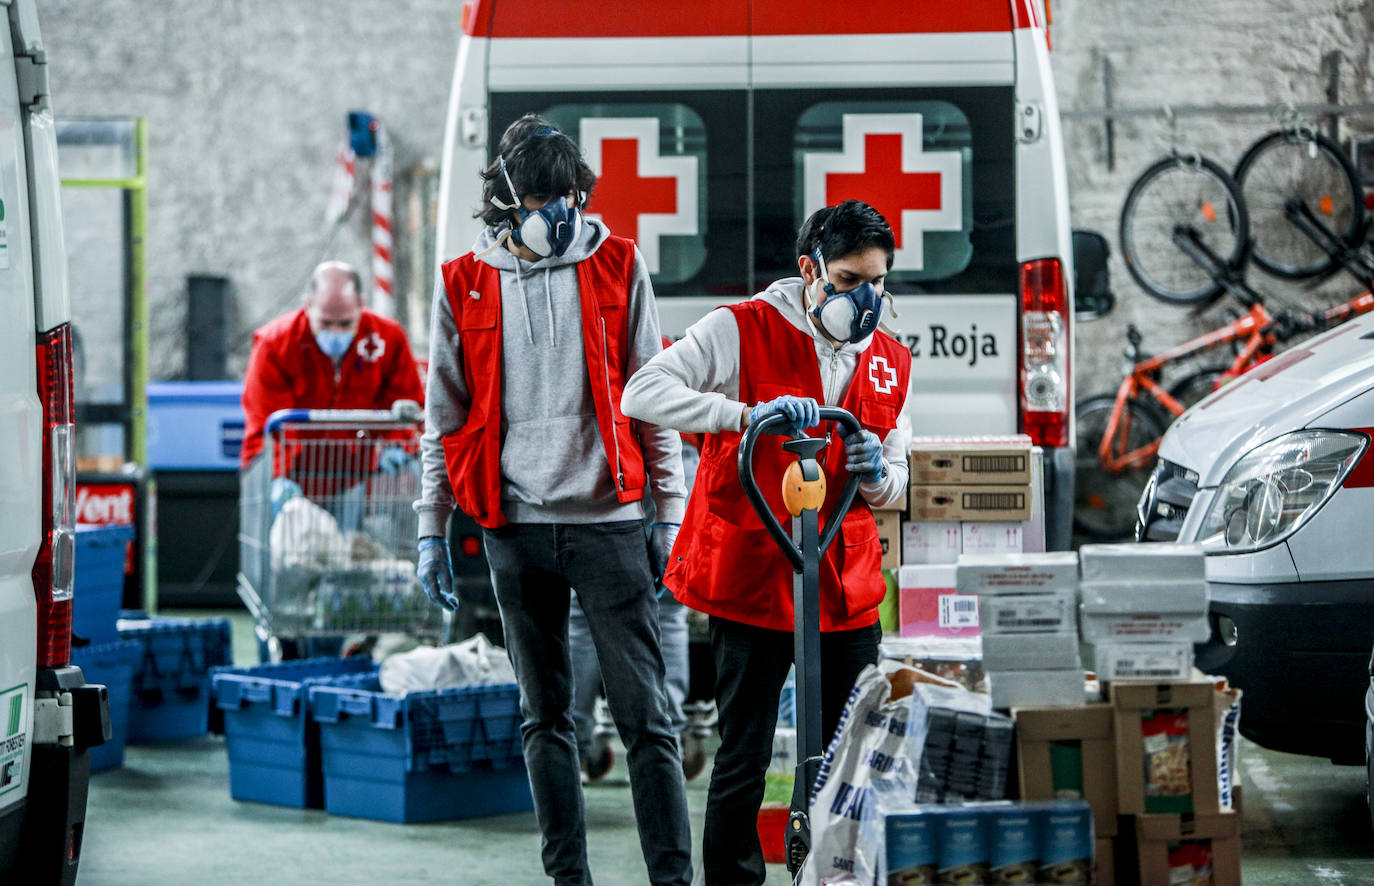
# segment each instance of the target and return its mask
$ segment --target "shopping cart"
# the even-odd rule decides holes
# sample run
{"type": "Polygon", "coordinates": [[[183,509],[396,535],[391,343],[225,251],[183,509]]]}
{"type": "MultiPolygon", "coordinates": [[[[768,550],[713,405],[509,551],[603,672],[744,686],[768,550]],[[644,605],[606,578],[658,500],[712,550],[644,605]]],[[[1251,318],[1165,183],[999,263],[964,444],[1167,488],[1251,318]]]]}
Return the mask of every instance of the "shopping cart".
{"type": "Polygon", "coordinates": [[[384,410],[278,410],[266,422],[263,451],[241,473],[239,594],[252,615],[258,639],[273,660],[292,657],[308,638],[337,638],[357,634],[403,633],[425,639],[450,640],[451,618],[425,596],[415,573],[417,518],[412,508],[420,487],[419,422],[384,410]]]}

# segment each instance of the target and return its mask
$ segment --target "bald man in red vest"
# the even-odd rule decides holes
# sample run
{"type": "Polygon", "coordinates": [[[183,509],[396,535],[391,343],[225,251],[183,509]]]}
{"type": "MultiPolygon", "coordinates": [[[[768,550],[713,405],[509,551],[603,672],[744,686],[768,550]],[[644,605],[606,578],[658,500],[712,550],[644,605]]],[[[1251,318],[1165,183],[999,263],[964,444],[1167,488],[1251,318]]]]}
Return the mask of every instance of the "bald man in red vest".
{"type": "MultiPolygon", "coordinates": [[[[737,456],[745,427],[779,413],[797,429],[821,437],[832,429],[819,423],[818,405],[840,406],[854,414],[864,429],[819,455],[830,481],[827,507],[833,506],[847,471],[860,475],[859,491],[821,565],[822,729],[828,742],[858,673],[879,658],[878,606],[885,594],[880,545],[872,509],[898,506],[907,488],[910,426],[904,412],[910,373],[910,351],[878,328],[885,297],[883,285],[893,260],[894,237],[884,218],[867,204],[851,201],[815,212],[802,227],[797,242],[799,276],[780,280],[749,300],[711,312],[629,380],[621,404],[626,416],[705,437],[695,487],[663,582],[681,602],[709,615],[721,743],[715,759],[706,812],[702,862],[708,886],[763,884],[765,869],[755,823],[771,753],[780,692],[793,658],[793,570],[749,504],[738,477],[737,456]]],[[[783,470],[793,460],[774,437],[760,441],[755,456],[756,478],[764,492],[781,488],[783,470]]],[[[785,526],[791,518],[777,505],[774,513],[785,526]]]]}

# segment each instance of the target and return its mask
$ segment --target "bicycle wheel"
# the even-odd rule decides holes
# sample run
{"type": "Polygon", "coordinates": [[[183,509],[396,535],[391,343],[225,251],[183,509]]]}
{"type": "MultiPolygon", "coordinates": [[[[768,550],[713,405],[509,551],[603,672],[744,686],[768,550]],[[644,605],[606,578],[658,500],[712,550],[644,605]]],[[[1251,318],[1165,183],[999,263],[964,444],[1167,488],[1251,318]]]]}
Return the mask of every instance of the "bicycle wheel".
{"type": "Polygon", "coordinates": [[[1224,365],[1199,369],[1181,378],[1168,387],[1168,393],[1186,409],[1190,408],[1212,393],[1216,388],[1217,383],[1228,369],[1224,365]]]}
{"type": "MultiPolygon", "coordinates": [[[[1076,405],[1076,433],[1074,527],[1080,535],[1092,541],[1114,541],[1132,539],[1137,518],[1136,508],[1151,473],[1151,465],[1115,474],[1107,470],[1099,460],[1098,451],[1114,407],[1115,395],[1106,394],[1085,398],[1076,405]]],[[[1136,449],[1162,437],[1166,424],[1155,410],[1139,400],[1127,400],[1123,421],[1129,421],[1126,450],[1136,449]]]]}
{"type": "Polygon", "coordinates": [[[1184,225],[1198,230],[1204,244],[1225,262],[1234,265],[1241,261],[1249,233],[1247,212],[1238,188],[1224,169],[1207,158],[1168,157],[1150,166],[1134,181],[1123,206],[1118,230],[1123,258],[1132,277],[1150,295],[1169,304],[1196,305],[1212,301],[1224,290],[1212,273],[1189,258],[1173,241],[1174,231],[1184,225]]]}
{"type": "Polygon", "coordinates": [[[1327,227],[1348,246],[1355,246],[1362,231],[1364,216],[1363,191],[1352,162],[1338,144],[1317,131],[1284,129],[1269,133],[1250,146],[1237,165],[1234,176],[1251,216],[1254,262],[1267,272],[1283,278],[1300,279],[1322,274],[1335,268],[1337,260],[1285,218],[1286,201],[1301,198],[1327,227]]]}

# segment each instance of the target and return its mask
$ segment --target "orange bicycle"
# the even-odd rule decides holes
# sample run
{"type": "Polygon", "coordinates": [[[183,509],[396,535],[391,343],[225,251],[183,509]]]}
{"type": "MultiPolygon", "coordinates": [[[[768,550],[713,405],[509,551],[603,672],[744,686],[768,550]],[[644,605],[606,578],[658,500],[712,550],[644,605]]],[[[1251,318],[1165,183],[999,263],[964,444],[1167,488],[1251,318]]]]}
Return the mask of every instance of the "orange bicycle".
{"type": "Polygon", "coordinates": [[[1247,189],[1206,158],[1176,154],[1150,167],[1134,184],[1123,208],[1120,231],[1123,255],[1134,279],[1154,297],[1178,305],[1206,305],[1226,293],[1247,309],[1228,324],[1152,357],[1140,352],[1140,331],[1129,325],[1126,375],[1116,392],[1082,399],[1076,406],[1077,430],[1075,528],[1080,535],[1091,540],[1117,540],[1133,535],[1137,505],[1165,430],[1171,421],[1221,385],[1274,355],[1275,348],[1299,335],[1327,327],[1374,309],[1374,263],[1361,247],[1365,232],[1362,192],[1353,176],[1329,175],[1331,167],[1342,173],[1352,168],[1332,161],[1331,144],[1322,137],[1319,151],[1291,148],[1295,140],[1318,144],[1319,135],[1308,128],[1288,128],[1259,140],[1246,154],[1239,170],[1247,189]],[[1359,280],[1366,291],[1339,305],[1317,312],[1268,311],[1262,296],[1244,281],[1244,267],[1261,239],[1267,252],[1262,267],[1282,268],[1289,276],[1325,273],[1341,266],[1359,280]],[[1165,386],[1161,380],[1165,367],[1229,346],[1235,351],[1227,365],[1204,365],[1165,386]],[[1251,240],[1246,199],[1253,190],[1262,209],[1256,228],[1264,235],[1251,240]],[[1314,177],[1304,161],[1319,163],[1328,174],[1314,177]],[[1267,154],[1284,162],[1255,163],[1267,154]],[[1298,254],[1304,263],[1277,261],[1298,254]],[[1302,252],[1294,241],[1306,242],[1311,249],[1302,252]]]}

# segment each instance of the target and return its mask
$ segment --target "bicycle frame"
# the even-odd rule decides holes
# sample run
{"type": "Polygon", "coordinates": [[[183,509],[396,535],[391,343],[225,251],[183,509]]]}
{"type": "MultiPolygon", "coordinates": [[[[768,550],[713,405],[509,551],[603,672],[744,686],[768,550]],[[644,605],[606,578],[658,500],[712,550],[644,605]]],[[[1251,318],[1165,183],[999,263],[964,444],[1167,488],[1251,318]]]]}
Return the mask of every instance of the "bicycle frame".
{"type": "MultiPolygon", "coordinates": [[[[1167,364],[1225,344],[1243,339],[1245,343],[1224,375],[1229,378],[1240,374],[1250,367],[1261,350],[1277,341],[1272,329],[1274,318],[1260,302],[1254,302],[1246,314],[1225,326],[1172,348],[1158,355],[1136,363],[1118,388],[1113,409],[1098,450],[1099,462],[1113,474],[1144,467],[1155,457],[1160,443],[1159,438],[1133,450],[1126,451],[1130,428],[1130,415],[1126,407],[1127,401],[1146,392],[1176,417],[1186,410],[1152,376],[1167,364]]],[[[1369,309],[1374,309],[1374,296],[1371,296],[1369,309]]]]}

